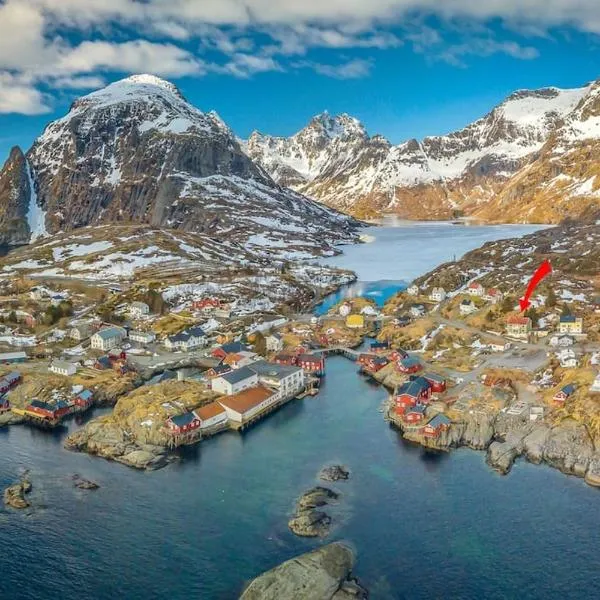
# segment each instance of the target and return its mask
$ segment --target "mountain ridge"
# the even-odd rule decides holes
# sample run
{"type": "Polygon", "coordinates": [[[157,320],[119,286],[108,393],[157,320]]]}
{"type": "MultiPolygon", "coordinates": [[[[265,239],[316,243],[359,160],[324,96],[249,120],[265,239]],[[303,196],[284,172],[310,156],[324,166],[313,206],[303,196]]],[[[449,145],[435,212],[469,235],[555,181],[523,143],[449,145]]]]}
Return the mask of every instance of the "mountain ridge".
{"type": "Polygon", "coordinates": [[[206,113],[189,104],[173,84],[150,75],[137,75],[118,81],[75,100],[67,114],[49,124],[27,152],[15,151],[0,172],[0,243],[26,243],[40,236],[108,222],[139,223],[228,237],[256,248],[279,248],[282,256],[286,245],[294,246],[294,253],[306,257],[332,252],[330,245],[355,240],[356,221],[276,183],[262,167],[254,163],[241,149],[232,131],[214,111],[206,113]]]}
{"type": "MultiPolygon", "coordinates": [[[[506,207],[500,211],[496,197],[505,197],[511,180],[541,155],[545,146],[567,121],[575,115],[579,106],[594,99],[598,83],[593,82],[579,88],[567,89],[548,87],[535,90],[516,90],[485,115],[463,128],[445,135],[406,140],[394,145],[381,135],[370,136],[359,121],[356,127],[363,134],[350,136],[341,145],[338,137],[329,143],[324,136],[315,136],[314,118],[304,129],[287,138],[253,133],[243,146],[250,156],[267,170],[276,180],[320,201],[361,218],[375,217],[389,211],[403,217],[423,220],[454,217],[458,214],[471,215],[490,221],[504,221],[506,207]],[[305,161],[312,157],[319,170],[300,174],[294,169],[295,161],[305,161]],[[316,140],[311,146],[305,139],[316,140]],[[312,130],[313,136],[305,135],[312,130]]],[[[509,213],[511,220],[527,221],[534,212],[542,222],[556,222],[561,220],[565,211],[559,208],[546,211],[539,207],[534,211],[527,205],[535,190],[520,189],[509,213]]],[[[578,141],[588,142],[582,135],[578,141]]]]}

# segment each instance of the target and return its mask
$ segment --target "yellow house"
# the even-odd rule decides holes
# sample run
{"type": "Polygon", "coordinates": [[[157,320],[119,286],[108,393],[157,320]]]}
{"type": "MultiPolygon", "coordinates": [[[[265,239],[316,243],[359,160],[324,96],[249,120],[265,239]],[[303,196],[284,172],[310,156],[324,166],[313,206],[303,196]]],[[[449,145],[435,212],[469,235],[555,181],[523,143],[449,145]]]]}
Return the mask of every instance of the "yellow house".
{"type": "Polygon", "coordinates": [[[364,328],[365,323],[363,315],[357,314],[352,314],[347,316],[346,321],[346,326],[349,328],[364,328]]]}

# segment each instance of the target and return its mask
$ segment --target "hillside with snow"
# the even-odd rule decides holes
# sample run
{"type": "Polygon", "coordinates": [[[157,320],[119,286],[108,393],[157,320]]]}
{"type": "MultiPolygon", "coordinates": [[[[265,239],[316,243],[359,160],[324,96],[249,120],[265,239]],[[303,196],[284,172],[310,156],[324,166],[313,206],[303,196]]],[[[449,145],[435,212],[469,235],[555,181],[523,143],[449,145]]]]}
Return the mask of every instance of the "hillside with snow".
{"type": "Polygon", "coordinates": [[[0,243],[24,243],[54,233],[102,223],[139,223],[205,234],[262,249],[288,247],[290,255],[307,257],[332,253],[332,244],[354,240],[357,223],[352,219],[279,185],[244,153],[229,127],[213,112],[205,113],[190,105],[173,84],[149,75],[138,75],[121,80],[75,101],[65,116],[49,124],[26,154],[16,148],[0,173],[0,243]]]}
{"type": "MultiPolygon", "coordinates": [[[[494,221],[502,220],[555,222],[561,219],[564,212],[558,205],[549,210],[544,206],[543,177],[533,185],[523,185],[523,175],[552,147],[555,177],[559,177],[566,166],[559,163],[564,153],[589,148],[592,141],[600,137],[600,119],[595,117],[596,98],[598,83],[575,89],[549,88],[516,92],[482,118],[456,132],[393,145],[381,136],[370,136],[359,121],[347,115],[331,116],[326,113],[313,118],[306,128],[288,138],[274,137],[254,132],[244,144],[245,151],[279,182],[328,205],[361,217],[371,217],[390,212],[409,218],[426,220],[451,217],[459,214],[472,215],[494,221]]],[[[586,199],[581,208],[569,206],[577,214],[584,213],[597,195],[595,179],[570,176],[569,196],[586,199]]],[[[573,156],[580,170],[595,164],[594,154],[573,156]]]]}

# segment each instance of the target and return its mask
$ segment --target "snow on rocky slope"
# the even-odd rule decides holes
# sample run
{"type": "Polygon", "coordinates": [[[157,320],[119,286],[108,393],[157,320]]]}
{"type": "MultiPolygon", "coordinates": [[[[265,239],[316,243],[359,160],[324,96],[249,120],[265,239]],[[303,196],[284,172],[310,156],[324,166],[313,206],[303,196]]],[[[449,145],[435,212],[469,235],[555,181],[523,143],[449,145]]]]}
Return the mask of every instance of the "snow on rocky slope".
{"type": "MultiPolygon", "coordinates": [[[[327,204],[361,217],[373,216],[386,212],[395,212],[404,217],[420,219],[434,219],[459,213],[472,214],[491,220],[506,219],[506,206],[500,207],[495,200],[545,152],[548,144],[553,144],[555,159],[568,149],[589,146],[590,140],[600,137],[600,117],[596,117],[596,99],[598,83],[579,88],[567,90],[553,88],[517,91],[482,118],[454,133],[393,145],[380,136],[370,137],[360,122],[347,115],[333,117],[325,113],[312,119],[306,128],[289,138],[273,137],[254,132],[244,145],[246,152],[279,182],[327,204]]],[[[562,218],[559,210],[531,210],[531,201],[543,208],[543,199],[538,197],[539,185],[512,192],[510,218],[517,221],[536,220],[552,222],[562,218]]],[[[589,198],[596,186],[589,178],[573,181],[572,193],[589,198]]],[[[591,156],[577,158],[577,164],[594,162],[591,156]]]]}
{"type": "Polygon", "coordinates": [[[0,174],[0,238],[13,242],[15,228],[19,230],[19,243],[42,235],[105,222],[141,223],[203,233],[265,248],[272,242],[276,249],[291,240],[292,254],[314,255],[331,252],[330,245],[353,240],[357,222],[278,184],[242,151],[233,133],[214,112],[204,113],[189,104],[173,84],[149,75],[138,75],[119,81],[75,101],[67,115],[49,124],[23,160],[16,149],[0,174]],[[262,236],[257,244],[250,239],[256,235],[262,236]]]}

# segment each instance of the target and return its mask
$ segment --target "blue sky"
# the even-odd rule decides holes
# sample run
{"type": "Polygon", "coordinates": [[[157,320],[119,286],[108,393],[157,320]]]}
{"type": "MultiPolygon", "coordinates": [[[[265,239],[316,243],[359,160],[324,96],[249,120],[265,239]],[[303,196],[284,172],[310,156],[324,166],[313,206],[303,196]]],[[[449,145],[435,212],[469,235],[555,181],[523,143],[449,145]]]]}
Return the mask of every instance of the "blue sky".
{"type": "Polygon", "coordinates": [[[575,87],[600,77],[600,11],[595,0],[578,0],[576,7],[567,0],[478,0],[447,0],[443,3],[430,0],[297,0],[169,0],[0,0],[0,159],[4,159],[13,144],[27,149],[47,122],[65,113],[73,99],[109,82],[135,72],[150,72],[175,82],[190,101],[203,110],[215,109],[237,134],[245,137],[254,129],[277,135],[291,135],[319,111],[347,112],[362,120],[371,134],[381,133],[394,142],[452,131],[481,116],[515,89],[549,86],[575,87]]]}

